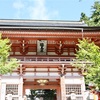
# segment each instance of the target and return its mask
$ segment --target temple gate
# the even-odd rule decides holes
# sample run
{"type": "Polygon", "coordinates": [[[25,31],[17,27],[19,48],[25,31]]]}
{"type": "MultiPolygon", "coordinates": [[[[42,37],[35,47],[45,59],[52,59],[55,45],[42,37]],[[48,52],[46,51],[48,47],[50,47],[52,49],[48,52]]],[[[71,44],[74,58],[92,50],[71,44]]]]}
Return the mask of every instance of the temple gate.
{"type": "Polygon", "coordinates": [[[86,37],[90,38],[98,45],[100,45],[100,34],[99,29],[98,27],[94,28],[88,27],[82,22],[78,22],[54,21],[44,21],[24,20],[0,20],[0,32],[2,33],[3,37],[4,38],[8,38],[10,39],[12,44],[11,48],[10,57],[14,57],[18,59],[20,62],[20,66],[16,69],[13,70],[13,73],[9,73],[5,75],[1,75],[0,78],[0,100],[6,100],[7,96],[10,96],[7,94],[12,94],[12,96],[13,100],[22,100],[22,98],[26,95],[25,92],[26,89],[55,89],[56,91],[56,99],[59,100],[67,100],[73,90],[75,92],[77,100],[85,100],[84,97],[85,85],[84,81],[84,77],[78,69],[72,66],[71,67],[71,63],[75,57],[75,53],[77,48],[78,39],[86,38],[86,37]]]}

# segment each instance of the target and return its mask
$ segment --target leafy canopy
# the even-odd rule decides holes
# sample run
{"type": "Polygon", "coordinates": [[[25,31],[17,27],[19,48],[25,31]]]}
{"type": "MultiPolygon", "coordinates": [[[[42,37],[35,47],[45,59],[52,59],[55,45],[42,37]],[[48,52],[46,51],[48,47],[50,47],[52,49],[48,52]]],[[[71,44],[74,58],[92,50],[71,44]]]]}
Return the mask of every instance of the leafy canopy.
{"type": "Polygon", "coordinates": [[[10,72],[12,72],[12,70],[16,68],[17,66],[18,68],[18,63],[17,59],[12,58],[8,60],[10,48],[11,48],[10,40],[8,39],[2,39],[1,33],[0,35],[0,74],[6,74],[10,72]]]}
{"type": "Polygon", "coordinates": [[[78,48],[78,51],[77,49],[75,56],[76,56],[76,60],[75,58],[74,61],[72,65],[76,67],[82,71],[82,74],[86,74],[85,78],[86,80],[86,84],[88,84],[92,82],[97,87],[100,89],[100,48],[96,45],[89,39],[82,39],[84,40],[79,40],[79,44],[77,44],[78,48]]]}
{"type": "Polygon", "coordinates": [[[85,22],[87,25],[92,26],[100,26],[100,2],[99,1],[95,1],[93,6],[92,7],[92,13],[90,17],[86,16],[86,14],[82,12],[81,15],[81,16],[80,20],[85,22]]]}

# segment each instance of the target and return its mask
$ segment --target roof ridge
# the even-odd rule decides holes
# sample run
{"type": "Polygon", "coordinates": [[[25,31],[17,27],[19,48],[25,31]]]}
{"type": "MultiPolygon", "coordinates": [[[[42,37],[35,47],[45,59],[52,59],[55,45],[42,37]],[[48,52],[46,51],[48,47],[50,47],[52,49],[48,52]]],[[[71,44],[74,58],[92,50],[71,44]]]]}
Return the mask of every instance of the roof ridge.
{"type": "Polygon", "coordinates": [[[87,25],[83,22],[79,21],[71,21],[57,20],[28,20],[22,19],[24,20],[16,19],[18,20],[14,19],[0,19],[0,25],[14,25],[12,26],[16,25],[29,26],[57,26],[61,27],[68,26],[79,26],[77,27],[81,26],[85,26],[87,25]]]}
{"type": "Polygon", "coordinates": [[[84,23],[82,21],[70,20],[38,20],[26,19],[0,19],[0,21],[24,21],[27,22],[27,21],[31,22],[29,21],[34,22],[39,22],[37,21],[42,22],[77,22],[84,23]]]}

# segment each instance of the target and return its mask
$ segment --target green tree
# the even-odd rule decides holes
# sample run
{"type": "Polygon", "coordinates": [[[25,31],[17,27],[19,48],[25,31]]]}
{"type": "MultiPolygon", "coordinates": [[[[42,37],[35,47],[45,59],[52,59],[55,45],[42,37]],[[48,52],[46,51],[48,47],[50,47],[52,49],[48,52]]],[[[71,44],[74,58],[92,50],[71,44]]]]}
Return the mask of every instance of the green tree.
{"type": "Polygon", "coordinates": [[[100,2],[99,1],[95,1],[93,6],[92,7],[92,13],[90,17],[86,16],[86,14],[82,12],[81,15],[81,16],[80,20],[85,22],[87,25],[92,26],[100,26],[100,2]]]}
{"type": "Polygon", "coordinates": [[[10,48],[11,48],[10,40],[8,39],[2,39],[1,33],[0,35],[0,74],[6,74],[10,72],[12,72],[12,70],[16,68],[17,66],[18,68],[18,63],[17,59],[12,58],[8,60],[10,48]]]}
{"type": "Polygon", "coordinates": [[[80,70],[81,70],[81,71],[84,76],[85,73],[86,77],[85,75],[86,84],[88,84],[92,82],[95,86],[96,88],[97,86],[100,90],[100,48],[96,45],[89,39],[82,39],[84,40],[79,40],[79,44],[77,44],[78,48],[78,50],[77,50],[75,55],[76,57],[77,58],[73,60],[75,61],[71,64],[76,67],[80,70]]]}

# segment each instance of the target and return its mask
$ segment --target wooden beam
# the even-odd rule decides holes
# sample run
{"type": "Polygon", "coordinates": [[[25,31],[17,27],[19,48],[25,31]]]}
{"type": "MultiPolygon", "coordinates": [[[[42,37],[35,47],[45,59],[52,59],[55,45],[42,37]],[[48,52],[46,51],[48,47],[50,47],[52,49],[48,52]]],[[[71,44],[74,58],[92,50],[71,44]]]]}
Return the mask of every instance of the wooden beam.
{"type": "Polygon", "coordinates": [[[59,79],[61,77],[59,76],[23,76],[24,79],[59,79]]]}
{"type": "Polygon", "coordinates": [[[42,86],[38,85],[24,85],[24,88],[27,89],[55,89],[59,88],[59,85],[46,85],[42,86]]]}

